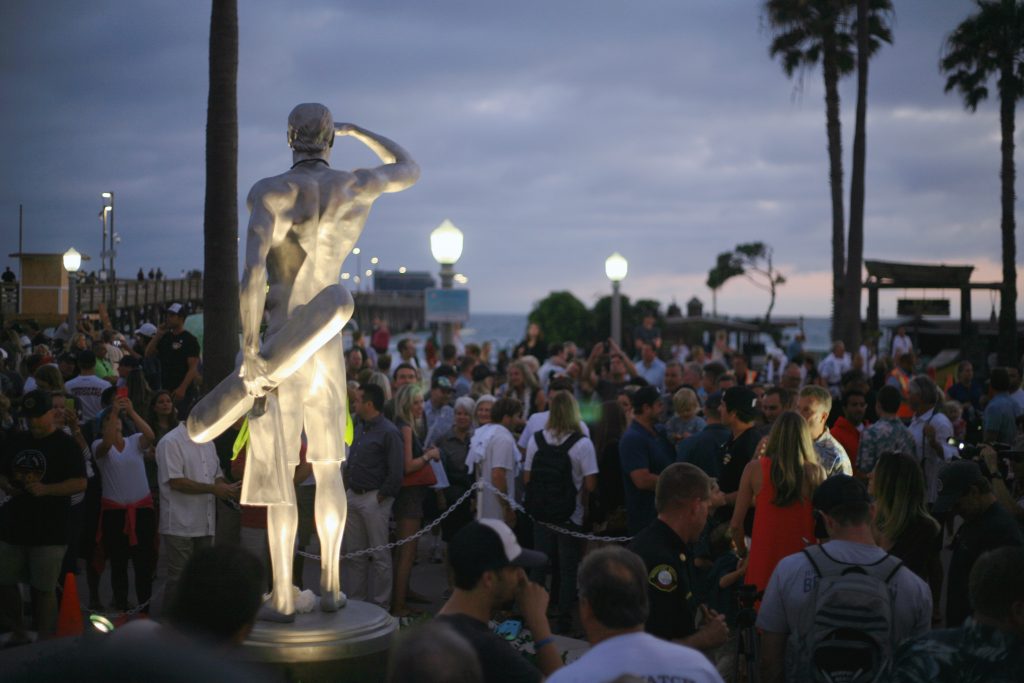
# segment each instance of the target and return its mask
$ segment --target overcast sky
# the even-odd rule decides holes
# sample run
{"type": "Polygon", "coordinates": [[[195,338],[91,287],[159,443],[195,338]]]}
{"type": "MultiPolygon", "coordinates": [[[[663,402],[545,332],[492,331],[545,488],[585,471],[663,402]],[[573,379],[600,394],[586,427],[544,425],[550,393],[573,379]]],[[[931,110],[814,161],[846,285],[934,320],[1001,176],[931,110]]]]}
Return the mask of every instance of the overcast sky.
{"type": "MultiPolygon", "coordinates": [[[[240,1],[239,132],[239,224],[244,244],[246,191],[257,179],[286,170],[292,161],[285,140],[286,114],[298,102],[319,101],[331,108],[337,121],[353,121],[405,146],[422,168],[422,180],[409,191],[380,198],[359,243],[364,257],[379,256],[382,268],[437,271],[429,250],[429,232],[447,217],[465,232],[465,251],[456,269],[468,276],[473,311],[524,313],[549,291],[569,289],[588,305],[609,290],[603,259],[618,250],[630,261],[624,294],[683,304],[694,294],[711,306],[704,282],[717,253],[745,241],[762,240],[775,247],[776,263],[790,281],[780,289],[777,314],[828,315],[830,303],[830,209],[821,70],[806,73],[801,89],[770,57],[759,3],[736,0],[298,1],[240,1]]],[[[167,275],[201,267],[209,10],[208,2],[164,2],[7,0],[0,11],[0,146],[0,245],[3,261],[17,249],[18,205],[24,204],[26,252],[62,252],[70,246],[99,257],[101,191],[115,191],[119,274],[159,265],[167,275]]],[[[871,61],[865,257],[977,265],[974,280],[1000,279],[998,107],[992,101],[970,115],[955,95],[945,95],[938,64],[943,38],[973,10],[969,0],[898,0],[893,44],[871,61]]],[[[768,296],[735,279],[718,295],[720,312],[762,315],[768,296]]],[[[853,77],[842,84],[844,164],[848,189],[855,91],[853,77]]],[[[332,166],[349,169],[375,160],[351,139],[335,145],[332,166]]],[[[897,292],[882,301],[882,316],[894,315],[896,296],[920,297],[922,292],[897,292]]],[[[988,315],[989,294],[976,293],[975,313],[988,315]]]]}

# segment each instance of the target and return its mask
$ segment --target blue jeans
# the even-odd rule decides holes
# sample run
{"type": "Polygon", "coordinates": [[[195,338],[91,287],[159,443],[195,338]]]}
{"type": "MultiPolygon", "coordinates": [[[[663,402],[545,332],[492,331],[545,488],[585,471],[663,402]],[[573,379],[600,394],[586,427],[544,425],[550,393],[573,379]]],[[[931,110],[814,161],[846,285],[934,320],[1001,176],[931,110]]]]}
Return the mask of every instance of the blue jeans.
{"type": "MultiPolygon", "coordinates": [[[[581,559],[583,546],[581,540],[562,533],[556,532],[538,523],[534,523],[534,541],[535,549],[548,555],[554,565],[557,557],[558,576],[552,579],[558,582],[557,605],[564,620],[571,617],[571,611],[577,597],[577,572],[581,559]]],[[[549,570],[545,567],[531,570],[530,579],[544,585],[549,570]]],[[[580,531],[580,527],[570,522],[558,526],[569,530],[580,531]]]]}

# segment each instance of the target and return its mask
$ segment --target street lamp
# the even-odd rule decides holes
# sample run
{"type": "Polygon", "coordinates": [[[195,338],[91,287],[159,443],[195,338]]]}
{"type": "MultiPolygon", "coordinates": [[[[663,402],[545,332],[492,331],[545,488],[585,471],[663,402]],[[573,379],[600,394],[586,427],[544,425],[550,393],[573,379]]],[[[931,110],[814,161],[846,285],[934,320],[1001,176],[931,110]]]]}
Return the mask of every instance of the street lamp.
{"type": "Polygon", "coordinates": [[[109,267],[109,271],[108,278],[111,284],[111,300],[109,304],[112,311],[116,306],[116,294],[117,290],[116,275],[114,260],[116,256],[116,250],[115,245],[119,240],[116,234],[114,223],[115,209],[114,211],[115,199],[113,191],[106,191],[101,193],[101,198],[105,199],[104,212],[104,233],[106,236],[107,228],[106,216],[109,212],[109,250],[106,255],[108,259],[109,267]]]}
{"type": "Polygon", "coordinates": [[[356,289],[358,291],[362,290],[360,285],[361,279],[359,273],[363,272],[362,271],[361,264],[361,249],[358,247],[354,247],[352,252],[357,258],[357,266],[355,270],[355,274],[354,281],[357,286],[356,289]]]}
{"type": "Polygon", "coordinates": [[[605,260],[605,272],[612,285],[613,291],[611,316],[612,338],[617,345],[621,345],[621,306],[620,283],[626,276],[628,271],[628,262],[621,254],[615,252],[605,260]]]}
{"type": "Polygon", "coordinates": [[[73,246],[64,253],[62,258],[64,267],[69,275],[69,295],[68,310],[69,338],[75,333],[77,318],[77,293],[76,288],[77,272],[80,268],[82,258],[80,253],[73,246]]]}
{"type": "MultiPolygon", "coordinates": [[[[454,274],[454,265],[462,255],[463,245],[463,233],[446,218],[430,235],[431,252],[434,258],[441,266],[440,277],[442,289],[452,289],[454,274]]],[[[442,345],[452,344],[454,340],[452,323],[445,322],[441,324],[442,345]]]]}

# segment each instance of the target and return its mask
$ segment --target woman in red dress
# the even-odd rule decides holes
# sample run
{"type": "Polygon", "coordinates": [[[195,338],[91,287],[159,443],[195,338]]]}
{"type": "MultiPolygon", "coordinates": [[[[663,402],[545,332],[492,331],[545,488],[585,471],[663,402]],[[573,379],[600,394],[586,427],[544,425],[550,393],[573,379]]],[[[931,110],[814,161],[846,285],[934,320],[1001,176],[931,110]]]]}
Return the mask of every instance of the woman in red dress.
{"type": "Polygon", "coordinates": [[[756,502],[753,531],[745,583],[756,585],[759,592],[763,592],[775,567],[782,558],[799,551],[806,546],[815,543],[814,524],[811,501],[814,490],[824,480],[825,474],[813,446],[808,427],[801,416],[793,412],[786,412],[778,417],[769,435],[764,457],[750,461],[744,469],[730,526],[741,558],[747,553],[746,544],[739,541],[743,538],[743,521],[750,506],[756,502]]]}

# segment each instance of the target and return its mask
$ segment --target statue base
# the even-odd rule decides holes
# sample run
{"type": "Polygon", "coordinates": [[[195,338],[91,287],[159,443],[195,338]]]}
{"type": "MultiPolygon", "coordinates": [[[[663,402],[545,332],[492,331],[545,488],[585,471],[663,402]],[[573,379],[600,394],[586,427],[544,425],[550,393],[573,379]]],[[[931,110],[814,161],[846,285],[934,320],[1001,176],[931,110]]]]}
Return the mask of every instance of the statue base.
{"type": "Polygon", "coordinates": [[[319,681],[354,681],[383,680],[386,671],[389,647],[397,628],[397,621],[384,610],[371,603],[349,600],[345,608],[329,613],[318,610],[304,614],[295,614],[295,622],[284,624],[258,620],[241,650],[243,658],[281,672],[286,680],[319,681]]]}

